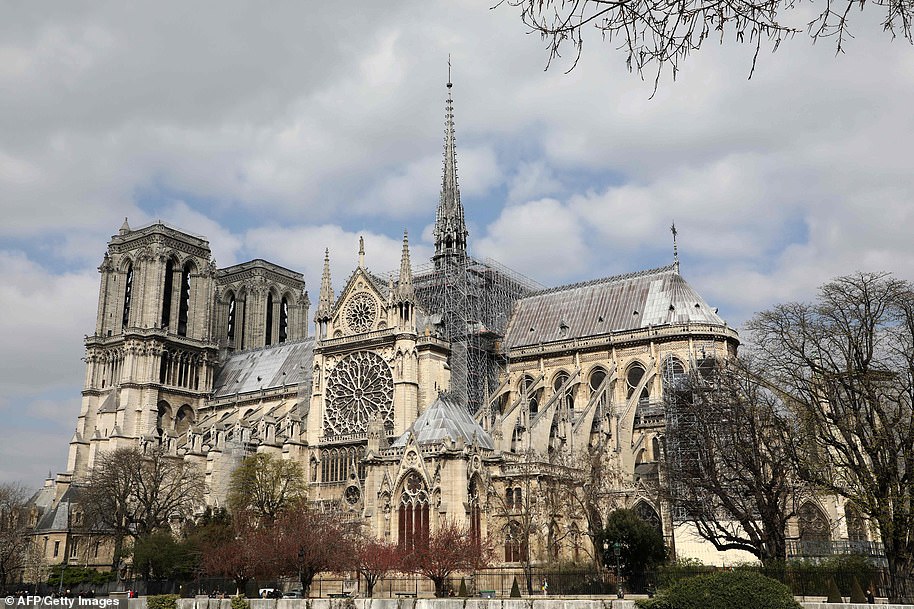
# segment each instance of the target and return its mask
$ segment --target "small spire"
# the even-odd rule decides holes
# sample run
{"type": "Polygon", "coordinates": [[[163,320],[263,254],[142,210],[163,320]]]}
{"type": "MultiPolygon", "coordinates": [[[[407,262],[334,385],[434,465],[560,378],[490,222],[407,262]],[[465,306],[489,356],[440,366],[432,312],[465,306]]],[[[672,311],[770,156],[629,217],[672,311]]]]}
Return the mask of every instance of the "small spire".
{"type": "Polygon", "coordinates": [[[329,247],[325,252],[324,264],[320,290],[318,307],[316,313],[316,320],[327,319],[329,318],[333,304],[333,292],[331,284],[329,253],[329,247]]]}
{"type": "Polygon", "coordinates": [[[124,235],[128,234],[131,230],[128,222],[128,218],[126,216],[124,222],[122,225],[119,231],[119,235],[124,235]]]}
{"type": "Polygon", "coordinates": [[[404,230],[400,269],[398,281],[398,295],[401,300],[411,300],[414,295],[412,283],[412,279],[408,239],[408,232],[404,230]]]}
{"type": "Polygon", "coordinates": [[[364,258],[365,254],[364,247],[364,240],[363,236],[360,236],[359,241],[359,260],[358,267],[364,269],[364,258]]]}
{"type": "Polygon", "coordinates": [[[674,270],[678,275],[680,270],[679,263],[677,243],[677,236],[678,232],[675,226],[675,222],[672,222],[670,229],[672,234],[673,242],[673,252],[674,266],[674,270]]]}

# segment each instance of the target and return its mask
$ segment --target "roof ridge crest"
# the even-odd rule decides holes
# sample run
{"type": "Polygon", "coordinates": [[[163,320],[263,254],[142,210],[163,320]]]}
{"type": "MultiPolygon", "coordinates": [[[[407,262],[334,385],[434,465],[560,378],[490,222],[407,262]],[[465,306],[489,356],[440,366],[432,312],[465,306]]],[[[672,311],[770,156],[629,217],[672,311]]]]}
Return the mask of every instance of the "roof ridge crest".
{"type": "Polygon", "coordinates": [[[527,296],[525,298],[578,288],[606,283],[610,283],[640,277],[674,271],[674,264],[670,264],[664,266],[621,274],[574,283],[556,286],[533,292],[527,296]]]}

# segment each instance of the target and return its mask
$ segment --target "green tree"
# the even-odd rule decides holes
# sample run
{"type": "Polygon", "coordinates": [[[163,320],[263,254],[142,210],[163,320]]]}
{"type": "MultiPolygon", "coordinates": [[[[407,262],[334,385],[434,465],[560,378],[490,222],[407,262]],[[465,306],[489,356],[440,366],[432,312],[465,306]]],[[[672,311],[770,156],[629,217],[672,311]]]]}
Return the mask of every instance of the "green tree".
{"type": "Polygon", "coordinates": [[[632,509],[617,509],[610,513],[603,528],[597,537],[598,548],[607,547],[602,557],[605,566],[614,571],[617,565],[615,551],[618,543],[619,557],[623,574],[627,576],[654,568],[666,561],[667,553],[662,533],[639,517],[632,509]]]}
{"type": "Polygon", "coordinates": [[[159,531],[136,540],[133,550],[133,568],[147,579],[163,579],[170,578],[189,579],[193,575],[196,559],[193,547],[184,540],[177,540],[169,531],[159,531]]]}
{"type": "Polygon", "coordinates": [[[914,285],[883,273],[859,273],[833,280],[820,288],[817,300],[811,303],[787,303],[757,314],[748,325],[752,333],[755,354],[760,359],[763,381],[783,398],[796,415],[806,441],[798,443],[795,455],[801,476],[815,488],[845,497],[873,521],[883,542],[891,580],[890,602],[912,601],[914,593],[909,587],[914,570],[914,423],[914,285]]]}
{"type": "Polygon", "coordinates": [[[273,522],[284,509],[296,503],[306,495],[306,483],[303,469],[297,461],[277,458],[265,453],[258,453],[243,460],[242,464],[231,474],[228,499],[230,509],[234,513],[245,511],[268,522],[273,522]]]}

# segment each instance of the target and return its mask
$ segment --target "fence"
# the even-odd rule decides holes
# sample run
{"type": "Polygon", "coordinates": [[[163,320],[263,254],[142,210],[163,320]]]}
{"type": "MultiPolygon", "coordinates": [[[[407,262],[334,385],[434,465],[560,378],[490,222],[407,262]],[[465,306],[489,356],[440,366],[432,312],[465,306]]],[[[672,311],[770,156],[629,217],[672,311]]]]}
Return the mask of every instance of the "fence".
{"type": "MultiPolygon", "coordinates": [[[[449,578],[448,583],[450,591],[456,594],[464,582],[468,595],[475,596],[490,590],[498,597],[509,597],[515,580],[521,595],[543,595],[543,581],[547,582],[548,596],[616,595],[617,588],[615,574],[584,570],[560,570],[534,567],[527,573],[521,568],[491,568],[449,578]]],[[[888,578],[884,569],[876,568],[866,571],[856,568],[833,568],[810,564],[791,564],[775,568],[739,567],[756,570],[785,584],[799,597],[827,595],[830,581],[834,580],[842,594],[848,597],[855,577],[862,588],[869,588],[878,596],[886,596],[888,592],[888,578]]],[[[42,595],[70,591],[74,594],[93,592],[97,595],[105,595],[115,591],[132,590],[141,595],[170,593],[188,597],[196,595],[232,595],[236,593],[236,585],[232,579],[199,577],[191,580],[132,580],[112,582],[103,585],[83,584],[62,587],[45,584],[11,584],[4,592],[11,593],[25,591],[42,595]]],[[[660,570],[634,574],[624,577],[621,583],[626,593],[648,594],[677,580],[720,570],[716,567],[683,567],[671,566],[660,570]]],[[[406,595],[433,596],[435,591],[432,581],[422,576],[397,574],[377,581],[373,596],[393,598],[406,595]]],[[[326,573],[315,578],[309,594],[314,597],[326,597],[332,594],[367,595],[365,581],[357,575],[349,578],[326,573]]],[[[300,588],[294,579],[249,580],[243,593],[250,598],[258,597],[260,589],[293,590],[300,588]]],[[[913,589],[914,582],[899,582],[913,589]]]]}

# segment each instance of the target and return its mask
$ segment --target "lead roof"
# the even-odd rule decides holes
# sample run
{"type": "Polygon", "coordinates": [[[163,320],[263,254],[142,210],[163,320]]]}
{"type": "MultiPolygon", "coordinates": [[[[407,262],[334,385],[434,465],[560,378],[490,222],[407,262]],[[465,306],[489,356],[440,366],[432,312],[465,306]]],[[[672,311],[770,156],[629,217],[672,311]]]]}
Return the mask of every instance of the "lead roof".
{"type": "Polygon", "coordinates": [[[703,323],[725,326],[725,322],[678,273],[675,264],[659,268],[543,290],[517,301],[506,333],[505,344],[508,349],[534,345],[542,343],[588,337],[655,326],[691,323],[703,323]]]}

